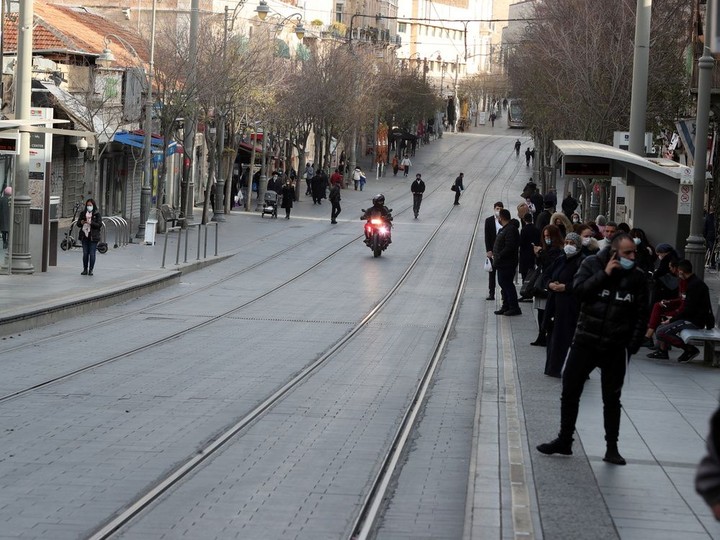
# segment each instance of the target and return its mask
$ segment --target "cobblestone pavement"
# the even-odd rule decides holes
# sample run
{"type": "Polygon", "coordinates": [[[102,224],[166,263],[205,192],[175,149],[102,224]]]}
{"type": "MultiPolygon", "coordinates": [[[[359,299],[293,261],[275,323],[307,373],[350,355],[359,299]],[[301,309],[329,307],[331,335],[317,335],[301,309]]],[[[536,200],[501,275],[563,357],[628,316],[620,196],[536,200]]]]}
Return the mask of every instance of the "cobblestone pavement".
{"type": "MultiPolygon", "coordinates": [[[[703,453],[708,420],[720,396],[720,371],[697,360],[687,364],[646,359],[642,352],[631,360],[623,396],[620,448],[629,465],[617,468],[601,461],[604,450],[599,374],[593,373],[584,390],[573,457],[550,457],[537,454],[534,446],[555,436],[559,423],[559,380],[543,376],[544,350],[529,345],[537,331],[530,304],[522,304],[522,317],[495,317],[496,303],[484,301],[487,286],[479,248],[454,333],[378,529],[377,538],[699,539],[720,537],[720,528],[693,488],[694,469],[703,453]]],[[[0,471],[0,538],[74,538],[88,536],[100,523],[88,518],[82,500],[102,499],[104,491],[115,490],[116,500],[93,508],[111,516],[149,482],[139,470],[159,471],[215,432],[252,399],[252,387],[272,388],[283,369],[300,369],[303,356],[342,336],[357,313],[380,292],[357,284],[393,271],[431,230],[436,215],[452,201],[452,193],[426,198],[419,221],[397,219],[395,241],[386,255],[374,262],[365,247],[337,263],[335,274],[319,273],[301,292],[259,305],[236,316],[217,334],[209,333],[178,357],[172,345],[138,361],[148,369],[144,379],[124,380],[131,368],[122,364],[95,377],[89,388],[66,383],[61,392],[46,390],[17,402],[0,403],[0,427],[5,432],[0,471]],[[277,315],[289,334],[255,348],[252,336],[261,334],[277,315]],[[64,425],[48,416],[48,404],[68,411],[64,425]],[[94,422],[114,432],[115,445],[105,446],[107,432],[86,430],[94,422]],[[133,426],[148,413],[154,418],[139,431],[133,426]],[[176,440],[175,447],[158,458],[166,440],[176,440]],[[132,455],[137,468],[112,466],[127,460],[132,455]],[[155,450],[139,450],[148,441],[155,450]],[[193,360],[205,358],[203,370],[193,360]]],[[[219,256],[195,262],[197,234],[189,233],[188,263],[175,264],[176,234],[169,234],[166,268],[161,268],[164,234],[153,247],[135,243],[99,255],[94,277],[81,276],[80,250],[58,253],[58,266],[27,276],[0,276],[0,357],[5,367],[0,389],[4,395],[43,376],[63,373],[70,364],[102,347],[119,350],[129,339],[144,342],[171,322],[178,330],[231,306],[234,298],[274,281],[305,260],[292,254],[265,273],[202,299],[174,305],[172,312],[162,306],[186,290],[199,290],[221,277],[262,260],[263,252],[303,242],[327,228],[326,244],[308,243],[308,252],[349,241],[362,230],[358,214],[377,190],[398,201],[409,194],[409,180],[390,175],[377,179],[371,173],[364,192],[344,189],[340,225],[330,226],[330,204],[313,205],[302,196],[288,222],[235,210],[219,228],[219,256]],[[101,341],[80,331],[95,317],[109,318],[101,341]],[[7,352],[30,341],[37,343],[31,352],[7,352]],[[130,312],[140,303],[146,307],[140,323],[130,312]],[[58,331],[76,336],[62,341],[58,331]]],[[[127,538],[223,538],[342,538],[343,524],[311,516],[306,527],[286,530],[271,517],[292,514],[295,496],[311,479],[316,488],[305,493],[307,507],[340,512],[355,500],[349,491],[322,489],[330,477],[344,479],[346,489],[356,481],[344,460],[366,448],[347,446],[347,433],[326,422],[338,402],[355,403],[345,414],[342,430],[365,429],[374,416],[388,415],[398,400],[370,399],[342,381],[393,373],[381,362],[390,347],[419,348],[437,333],[437,320],[418,315],[439,303],[446,269],[438,265],[422,282],[421,294],[405,298],[390,310],[394,316],[368,328],[369,340],[271,415],[272,427],[257,429],[123,533],[127,538]],[[226,517],[249,500],[259,521],[251,526],[226,517]],[[278,448],[284,455],[266,470],[252,464],[271,458],[278,448]],[[303,461],[309,449],[321,444],[322,461],[303,461]],[[370,354],[378,361],[365,373],[360,361],[370,354]],[[266,513],[257,497],[272,497],[272,511],[266,513]],[[281,497],[269,487],[286,486],[281,497]]],[[[465,192],[456,219],[459,232],[480,205],[487,216],[495,199],[514,206],[529,173],[522,164],[501,165],[500,147],[510,151],[517,135],[499,123],[464,134],[449,134],[418,151],[412,163],[428,183],[451,183],[460,166],[475,185],[465,192]],[[442,156],[454,146],[470,141],[479,149],[461,160],[444,164],[442,156]],[[499,172],[504,175],[482,200],[478,187],[499,172]]],[[[708,270],[705,277],[715,299],[720,299],[720,275],[708,270]]]]}

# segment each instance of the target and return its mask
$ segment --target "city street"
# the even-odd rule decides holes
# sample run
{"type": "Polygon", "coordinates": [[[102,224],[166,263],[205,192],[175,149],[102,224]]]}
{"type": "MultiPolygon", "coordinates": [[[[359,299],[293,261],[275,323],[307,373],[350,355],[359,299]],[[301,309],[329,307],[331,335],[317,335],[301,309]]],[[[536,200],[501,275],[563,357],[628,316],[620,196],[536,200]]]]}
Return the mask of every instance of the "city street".
{"type": "MultiPolygon", "coordinates": [[[[0,343],[0,429],[4,435],[0,460],[0,538],[259,539],[348,539],[361,527],[367,507],[428,366],[434,366],[412,430],[384,489],[370,535],[379,538],[691,539],[720,538],[720,528],[693,488],[694,468],[703,453],[708,420],[720,393],[720,372],[699,362],[651,361],[642,353],[631,361],[624,392],[620,447],[629,465],[617,468],[602,461],[604,450],[599,374],[593,373],[585,388],[573,457],[550,457],[537,454],[534,446],[555,437],[559,424],[559,380],[543,376],[545,349],[529,346],[537,331],[530,303],[522,304],[522,317],[495,317],[496,302],[488,302],[482,227],[495,201],[501,200],[513,213],[532,171],[512,149],[516,137],[531,148],[532,140],[500,119],[493,128],[482,126],[469,133],[450,133],[418,149],[410,175],[376,177],[369,169],[365,191],[343,190],[339,223],[331,226],[329,201],[314,206],[306,196],[296,203],[290,221],[236,211],[221,226],[220,261],[189,273],[155,292],[4,337],[0,343]],[[377,259],[363,243],[361,212],[380,191],[395,214],[391,246],[377,259]],[[418,220],[413,218],[410,184],[419,171],[428,186],[418,220]],[[459,172],[465,172],[465,191],[456,207],[449,188],[459,172]]],[[[155,246],[130,245],[99,256],[95,277],[80,276],[79,251],[63,252],[47,276],[0,276],[0,287],[31,288],[45,280],[66,291],[43,288],[47,297],[109,290],[123,280],[161,277],[174,269],[160,270],[162,236],[155,246]]],[[[720,294],[717,274],[706,275],[715,302],[720,294]]]]}

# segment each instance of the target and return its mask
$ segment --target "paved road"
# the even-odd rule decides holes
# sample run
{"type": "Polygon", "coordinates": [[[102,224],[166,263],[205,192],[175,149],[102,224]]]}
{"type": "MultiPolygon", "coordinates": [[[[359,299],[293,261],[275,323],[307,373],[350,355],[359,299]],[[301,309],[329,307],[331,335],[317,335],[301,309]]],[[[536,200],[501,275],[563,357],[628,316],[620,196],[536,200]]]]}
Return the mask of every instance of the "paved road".
{"type": "MultiPolygon", "coordinates": [[[[0,344],[4,375],[0,383],[0,396],[6,396],[104,359],[106,364],[0,402],[3,448],[0,465],[0,538],[84,538],[216,438],[246,413],[348,334],[387,292],[445,217],[449,216],[399,292],[333,358],[284,399],[232,438],[226,449],[176,485],[119,534],[127,538],[341,538],[349,533],[349,525],[442,328],[477,216],[487,216],[495,199],[514,206],[528,175],[523,159],[510,154],[517,134],[498,127],[469,134],[450,134],[419,150],[413,164],[429,185],[419,220],[412,219],[408,178],[370,179],[364,192],[344,191],[339,225],[329,225],[329,206],[299,202],[289,222],[235,212],[221,228],[220,249],[223,260],[190,273],[182,266],[159,269],[160,246],[130,245],[100,257],[94,278],[79,276],[78,251],[61,254],[59,267],[44,275],[0,277],[0,291],[14,299],[0,311],[5,320],[66,302],[76,303],[75,317],[59,311],[53,325],[8,334],[0,344]],[[381,189],[396,210],[394,242],[379,260],[360,241],[359,210],[381,189]],[[92,293],[104,297],[151,280],[158,290],[134,299],[112,295],[109,307],[89,307],[81,301],[92,293]],[[468,188],[457,208],[452,209],[451,181],[462,168],[468,188]]],[[[534,445],[555,435],[558,420],[559,383],[542,375],[545,352],[529,346],[536,328],[529,308],[513,319],[493,316],[495,305],[484,301],[487,285],[480,263],[484,249],[480,241],[452,336],[377,531],[378,538],[720,538],[720,530],[692,488],[692,473],[701,454],[707,419],[716,405],[720,379],[717,370],[700,365],[633,359],[625,392],[621,450],[630,463],[624,469],[604,464],[598,375],[587,382],[574,457],[552,459],[534,452],[534,445]]],[[[715,275],[707,278],[719,295],[715,275]]]]}

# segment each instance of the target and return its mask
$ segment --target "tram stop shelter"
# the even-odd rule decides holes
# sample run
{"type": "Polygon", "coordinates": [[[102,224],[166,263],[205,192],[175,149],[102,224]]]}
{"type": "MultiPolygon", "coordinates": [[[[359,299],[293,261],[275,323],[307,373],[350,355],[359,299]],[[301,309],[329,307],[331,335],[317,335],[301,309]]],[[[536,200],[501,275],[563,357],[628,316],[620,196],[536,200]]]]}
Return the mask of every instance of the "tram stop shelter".
{"type": "MultiPolygon", "coordinates": [[[[566,186],[574,179],[584,180],[587,187],[589,179],[606,180],[619,177],[625,185],[626,222],[632,227],[642,228],[653,244],[664,242],[671,243],[681,252],[689,235],[693,177],[693,169],[668,159],[642,157],[628,151],[599,143],[576,140],[554,140],[556,155],[555,165],[559,173],[561,182],[557,186],[566,186]]],[[[558,190],[559,198],[567,189],[558,190]]]]}

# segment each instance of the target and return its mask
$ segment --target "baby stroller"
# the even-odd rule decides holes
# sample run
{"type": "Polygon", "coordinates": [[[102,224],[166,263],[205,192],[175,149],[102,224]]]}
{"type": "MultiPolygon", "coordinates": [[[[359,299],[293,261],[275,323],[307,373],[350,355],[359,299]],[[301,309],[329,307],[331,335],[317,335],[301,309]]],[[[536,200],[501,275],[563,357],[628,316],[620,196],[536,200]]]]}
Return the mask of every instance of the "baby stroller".
{"type": "Polygon", "coordinates": [[[266,191],[264,195],[264,200],[261,217],[264,217],[265,214],[269,214],[272,218],[277,218],[277,210],[280,203],[281,196],[274,191],[266,191]]]}

